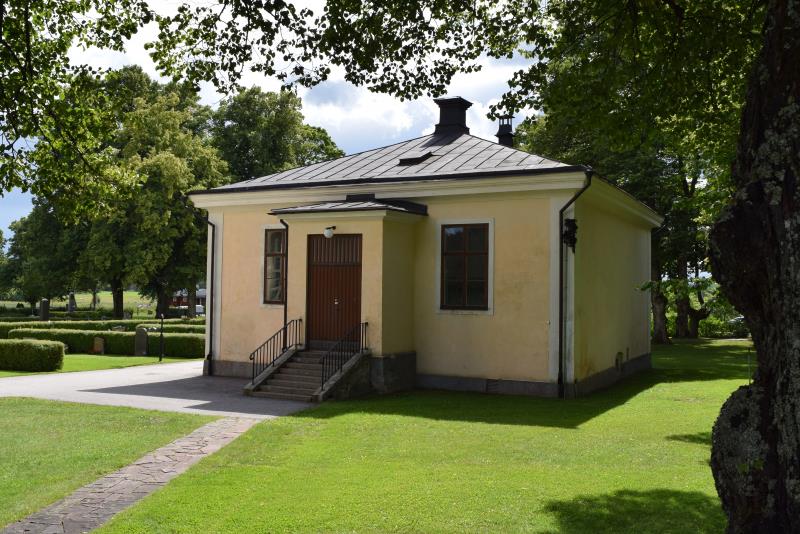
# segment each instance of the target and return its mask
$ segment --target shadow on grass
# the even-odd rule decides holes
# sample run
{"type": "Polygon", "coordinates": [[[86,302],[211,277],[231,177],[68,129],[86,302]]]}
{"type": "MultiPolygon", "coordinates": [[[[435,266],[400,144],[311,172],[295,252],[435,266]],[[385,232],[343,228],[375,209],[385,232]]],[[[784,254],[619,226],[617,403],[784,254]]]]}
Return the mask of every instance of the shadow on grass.
{"type": "Polygon", "coordinates": [[[661,489],[646,491],[634,491],[622,490],[611,494],[582,496],[567,500],[551,501],[545,505],[545,510],[554,516],[558,524],[556,532],[568,534],[608,532],[619,533],[623,532],[648,533],[723,532],[725,525],[725,518],[717,498],[698,492],[680,491],[661,489]]]}
{"type": "Polygon", "coordinates": [[[711,434],[710,430],[705,432],[700,432],[693,434],[671,435],[666,438],[667,440],[710,446],[711,444],[711,434]]]}
{"type": "Polygon", "coordinates": [[[330,418],[351,413],[385,414],[479,423],[574,428],[624,403],[644,391],[660,383],[699,382],[714,380],[747,380],[748,370],[745,346],[734,344],[684,343],[657,348],[653,357],[654,368],[623,380],[608,389],[587,396],[569,400],[432,391],[424,391],[327,403],[296,416],[320,419],[330,418]]]}

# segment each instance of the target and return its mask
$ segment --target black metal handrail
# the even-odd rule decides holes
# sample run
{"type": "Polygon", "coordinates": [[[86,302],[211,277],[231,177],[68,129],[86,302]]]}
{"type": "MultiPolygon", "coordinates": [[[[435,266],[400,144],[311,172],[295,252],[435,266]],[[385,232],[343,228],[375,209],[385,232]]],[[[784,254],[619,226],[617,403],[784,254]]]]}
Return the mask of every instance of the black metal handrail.
{"type": "Polygon", "coordinates": [[[367,348],[367,322],[363,322],[356,326],[335,343],[333,347],[325,353],[321,360],[322,368],[321,385],[323,385],[347,363],[352,358],[367,348]]]}
{"type": "Polygon", "coordinates": [[[251,353],[250,358],[252,362],[252,379],[254,379],[265,370],[274,364],[275,360],[288,350],[302,344],[302,319],[294,319],[283,326],[274,334],[251,353]]]}

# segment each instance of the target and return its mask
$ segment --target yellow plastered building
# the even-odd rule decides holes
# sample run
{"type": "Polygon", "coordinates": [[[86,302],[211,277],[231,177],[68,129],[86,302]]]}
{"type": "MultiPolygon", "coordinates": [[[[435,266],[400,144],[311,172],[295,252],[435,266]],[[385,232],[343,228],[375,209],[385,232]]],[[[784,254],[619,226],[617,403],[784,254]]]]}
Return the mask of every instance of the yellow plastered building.
{"type": "Polygon", "coordinates": [[[627,374],[650,367],[649,293],[641,288],[650,278],[650,234],[663,220],[647,206],[583,168],[554,161],[511,148],[510,123],[501,123],[497,144],[471,135],[465,121],[469,102],[459,97],[436,99],[441,115],[433,135],[190,195],[195,205],[209,212],[207,374],[249,378],[248,393],[297,400],[424,388],[551,396],[574,396],[605,387],[627,374]]]}

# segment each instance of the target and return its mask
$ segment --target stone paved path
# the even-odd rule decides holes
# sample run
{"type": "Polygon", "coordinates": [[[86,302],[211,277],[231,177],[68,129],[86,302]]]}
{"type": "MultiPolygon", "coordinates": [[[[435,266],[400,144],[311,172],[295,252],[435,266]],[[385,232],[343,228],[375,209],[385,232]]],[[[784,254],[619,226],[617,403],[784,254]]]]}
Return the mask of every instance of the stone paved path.
{"type": "Polygon", "coordinates": [[[162,487],[170,480],[187,470],[190,466],[228,444],[259,421],[255,419],[228,417],[209,423],[138,460],[134,463],[81,488],[60,501],[4,529],[1,534],[33,533],[46,534],[70,534],[87,532],[104,524],[114,515],[162,487]]]}

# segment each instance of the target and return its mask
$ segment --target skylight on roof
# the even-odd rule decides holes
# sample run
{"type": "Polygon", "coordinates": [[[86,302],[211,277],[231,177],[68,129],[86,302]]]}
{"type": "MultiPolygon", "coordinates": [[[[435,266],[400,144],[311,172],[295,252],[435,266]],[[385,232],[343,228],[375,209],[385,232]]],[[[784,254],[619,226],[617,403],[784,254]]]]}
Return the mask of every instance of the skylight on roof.
{"type": "Polygon", "coordinates": [[[433,155],[433,150],[426,150],[424,151],[410,151],[403,155],[399,159],[399,165],[412,165],[420,163],[428,158],[433,155]]]}

